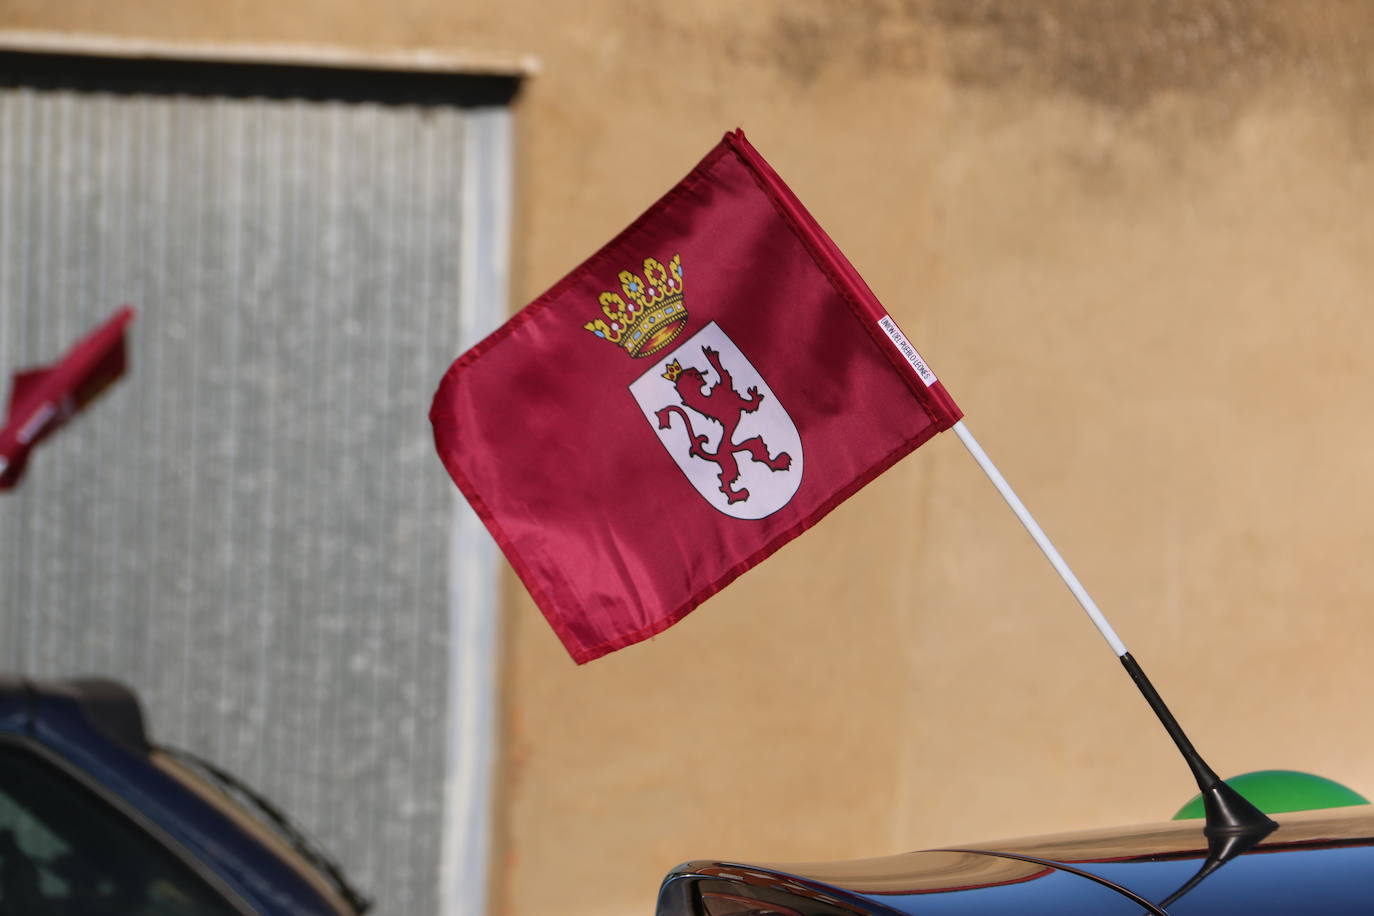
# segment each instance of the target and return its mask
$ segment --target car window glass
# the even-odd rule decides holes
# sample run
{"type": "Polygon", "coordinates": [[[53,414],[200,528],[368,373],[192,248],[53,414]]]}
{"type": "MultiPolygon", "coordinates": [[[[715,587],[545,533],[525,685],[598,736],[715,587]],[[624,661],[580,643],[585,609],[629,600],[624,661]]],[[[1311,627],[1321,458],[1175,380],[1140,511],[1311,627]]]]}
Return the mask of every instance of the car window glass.
{"type": "Polygon", "coordinates": [[[239,912],[142,828],[67,775],[33,754],[11,747],[0,747],[0,916],[191,916],[221,916],[239,912]]]}

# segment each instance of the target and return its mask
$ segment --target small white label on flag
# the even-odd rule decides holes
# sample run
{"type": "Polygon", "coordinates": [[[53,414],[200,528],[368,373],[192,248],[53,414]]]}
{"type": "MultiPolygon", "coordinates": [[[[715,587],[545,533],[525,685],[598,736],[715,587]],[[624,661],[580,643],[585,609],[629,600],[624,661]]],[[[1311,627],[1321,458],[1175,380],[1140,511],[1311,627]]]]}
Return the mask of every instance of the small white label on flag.
{"type": "Polygon", "coordinates": [[[922,380],[927,387],[935,383],[938,379],[913,346],[904,335],[890,316],[884,315],[878,323],[888,337],[922,380]]]}
{"type": "Polygon", "coordinates": [[[19,430],[16,437],[20,445],[28,445],[41,431],[48,422],[57,412],[56,407],[50,402],[46,402],[32,414],[19,430]]]}

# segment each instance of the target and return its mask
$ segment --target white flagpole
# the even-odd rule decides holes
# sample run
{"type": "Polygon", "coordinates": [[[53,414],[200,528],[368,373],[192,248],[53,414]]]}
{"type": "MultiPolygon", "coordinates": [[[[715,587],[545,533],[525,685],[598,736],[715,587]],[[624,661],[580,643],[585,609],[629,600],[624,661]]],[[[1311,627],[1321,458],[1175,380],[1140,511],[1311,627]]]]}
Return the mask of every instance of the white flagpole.
{"type": "MultiPolygon", "coordinates": [[[[1278,826],[1218,777],[1200,756],[1141,668],[1047,536],[965,425],[960,419],[952,428],[1028,532],[1107,642],[1180,751],[1193,774],[1203,798],[1206,815],[1205,833],[1210,837],[1249,837],[1253,842],[1278,826]]],[[[937,378],[888,314],[878,321],[879,327],[927,388],[936,383],[937,378]]]]}
{"type": "MultiPolygon", "coordinates": [[[[1203,798],[1206,812],[1205,834],[1213,840],[1243,838],[1251,846],[1278,826],[1237,792],[1218,777],[1196,750],[1145,674],[1062,557],[1005,479],[961,420],[952,427],[961,441],[994,485],[1108,643],[1180,751],[1193,774],[1203,798]]],[[[1236,852],[1218,853],[1218,865],[1236,852]]]]}
{"type": "Polygon", "coordinates": [[[1118,658],[1126,656],[1128,651],[1110,624],[1034,518],[966,426],[961,419],[952,428],[964,445],[1007,503],[1049,561],[1118,658]]]}

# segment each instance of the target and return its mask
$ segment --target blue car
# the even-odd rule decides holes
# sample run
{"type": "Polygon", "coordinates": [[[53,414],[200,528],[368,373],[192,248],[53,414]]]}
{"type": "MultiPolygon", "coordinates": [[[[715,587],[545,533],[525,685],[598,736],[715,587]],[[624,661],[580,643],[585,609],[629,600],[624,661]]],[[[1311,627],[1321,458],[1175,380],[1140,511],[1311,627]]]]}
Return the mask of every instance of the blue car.
{"type": "Polygon", "coordinates": [[[0,677],[0,916],[238,916],[242,914],[312,914],[358,916],[369,903],[346,883],[336,866],[266,800],[221,769],[192,755],[153,745],[146,734],[138,701],[129,688],[107,680],[35,681],[0,677]]]}
{"type": "Polygon", "coordinates": [[[827,864],[762,865],[717,861],[691,861],[671,871],[661,887],[657,916],[1002,916],[1061,916],[1065,914],[1187,916],[1350,916],[1374,914],[1374,810],[1366,804],[1356,808],[1275,814],[1276,828],[1237,847],[1233,838],[1205,835],[1202,820],[1175,821],[1135,829],[1094,832],[908,853],[884,858],[827,864]]]}

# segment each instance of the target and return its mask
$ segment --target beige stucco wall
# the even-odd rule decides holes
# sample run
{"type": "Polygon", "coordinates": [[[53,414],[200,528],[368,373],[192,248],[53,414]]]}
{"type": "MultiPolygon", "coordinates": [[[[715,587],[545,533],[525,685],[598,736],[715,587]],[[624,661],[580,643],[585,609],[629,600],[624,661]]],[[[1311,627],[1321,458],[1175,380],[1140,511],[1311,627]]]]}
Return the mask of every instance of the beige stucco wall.
{"type": "MultiPolygon", "coordinates": [[[[777,0],[693,3],[392,0],[388,3],[0,0],[0,25],[181,40],[321,42],[368,50],[423,48],[533,52],[543,65],[518,101],[516,300],[534,297],[674,182],[728,128],[741,124],[846,251],[946,382],[981,439],[1041,519],[1219,772],[1306,768],[1374,794],[1374,732],[1366,726],[1374,604],[1374,426],[1374,4],[1351,2],[940,2],[777,0]]],[[[935,440],[664,636],[578,669],[509,576],[505,725],[494,909],[512,916],[650,913],[661,872],[684,858],[813,859],[887,853],[920,846],[1165,818],[1192,794],[1186,772],[1115,661],[953,437],[935,440]]]]}

